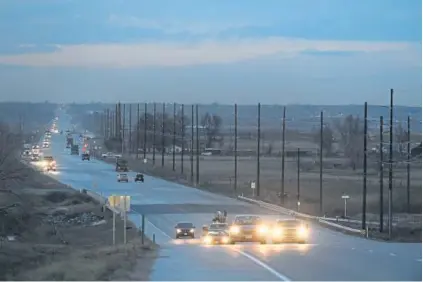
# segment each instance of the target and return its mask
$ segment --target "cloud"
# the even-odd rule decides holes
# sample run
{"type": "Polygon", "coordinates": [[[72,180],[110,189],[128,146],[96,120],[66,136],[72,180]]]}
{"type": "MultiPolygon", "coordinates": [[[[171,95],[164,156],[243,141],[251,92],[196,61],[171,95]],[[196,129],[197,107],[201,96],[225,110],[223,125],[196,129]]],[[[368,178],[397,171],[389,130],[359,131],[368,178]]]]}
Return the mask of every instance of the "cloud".
{"type": "Polygon", "coordinates": [[[239,29],[251,27],[261,27],[270,26],[270,24],[264,23],[260,24],[256,23],[254,25],[247,23],[238,23],[216,22],[201,23],[201,22],[190,23],[179,21],[168,22],[132,16],[122,16],[114,14],[110,14],[108,21],[110,24],[126,28],[131,27],[133,28],[159,30],[165,34],[174,34],[187,33],[191,35],[217,35],[228,30],[239,29]]]}
{"type": "Polygon", "coordinates": [[[89,67],[112,68],[126,68],[160,66],[166,67],[232,63],[275,55],[288,58],[297,56],[304,52],[379,52],[390,52],[399,62],[420,64],[420,44],[405,43],[346,41],[329,41],[298,39],[276,37],[264,39],[236,39],[221,41],[185,42],[147,42],[136,44],[101,44],[59,45],[54,52],[42,52],[0,56],[0,64],[39,67],[89,67]]]}
{"type": "Polygon", "coordinates": [[[37,46],[34,44],[21,44],[17,46],[19,47],[17,48],[33,48],[37,46]]]}

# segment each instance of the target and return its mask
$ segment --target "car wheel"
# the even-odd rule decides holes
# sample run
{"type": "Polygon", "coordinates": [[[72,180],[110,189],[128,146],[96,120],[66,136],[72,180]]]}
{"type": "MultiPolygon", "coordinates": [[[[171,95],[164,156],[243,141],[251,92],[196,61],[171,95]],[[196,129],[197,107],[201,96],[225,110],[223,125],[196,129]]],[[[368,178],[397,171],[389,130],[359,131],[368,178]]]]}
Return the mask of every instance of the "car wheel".
{"type": "Polygon", "coordinates": [[[179,239],[179,236],[177,235],[174,237],[177,239],[179,239]]]}

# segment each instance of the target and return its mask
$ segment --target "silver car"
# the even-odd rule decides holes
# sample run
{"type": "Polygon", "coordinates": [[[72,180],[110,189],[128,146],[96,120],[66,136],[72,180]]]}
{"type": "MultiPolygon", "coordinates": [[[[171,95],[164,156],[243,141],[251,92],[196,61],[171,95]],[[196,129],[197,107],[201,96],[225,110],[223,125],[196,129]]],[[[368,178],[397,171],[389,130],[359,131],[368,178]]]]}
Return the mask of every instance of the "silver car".
{"type": "Polygon", "coordinates": [[[118,173],[117,181],[120,182],[124,182],[128,183],[129,182],[129,178],[127,174],[125,173],[120,173],[119,175],[118,173]]]}

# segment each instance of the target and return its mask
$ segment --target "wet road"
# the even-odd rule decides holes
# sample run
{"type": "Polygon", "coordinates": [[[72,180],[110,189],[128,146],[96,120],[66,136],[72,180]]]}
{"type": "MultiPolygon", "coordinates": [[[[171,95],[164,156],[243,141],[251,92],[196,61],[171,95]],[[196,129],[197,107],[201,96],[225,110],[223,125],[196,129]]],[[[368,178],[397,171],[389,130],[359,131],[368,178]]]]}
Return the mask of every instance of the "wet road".
{"type": "MultiPolygon", "coordinates": [[[[85,188],[95,190],[105,196],[114,195],[130,195],[133,212],[128,217],[139,226],[141,221],[140,213],[146,213],[146,233],[150,238],[154,234],[157,242],[161,245],[160,257],[156,261],[150,280],[242,280],[246,281],[271,280],[375,280],[422,281],[421,244],[407,243],[389,243],[372,241],[345,235],[313,225],[309,244],[301,245],[293,244],[271,245],[241,244],[233,246],[206,246],[199,244],[199,240],[174,240],[174,225],[180,221],[192,221],[200,230],[202,225],[210,222],[213,212],[219,209],[227,209],[229,215],[238,214],[260,214],[271,220],[282,216],[243,202],[147,176],[144,183],[117,183],[113,166],[97,160],[83,161],[78,156],[71,156],[65,146],[65,135],[53,135],[51,151],[58,163],[58,172],[51,175],[60,181],[75,188],[85,188]]],[[[59,129],[65,130],[70,126],[65,117],[59,117],[59,129]]],[[[133,177],[135,173],[128,173],[133,177]]]]}

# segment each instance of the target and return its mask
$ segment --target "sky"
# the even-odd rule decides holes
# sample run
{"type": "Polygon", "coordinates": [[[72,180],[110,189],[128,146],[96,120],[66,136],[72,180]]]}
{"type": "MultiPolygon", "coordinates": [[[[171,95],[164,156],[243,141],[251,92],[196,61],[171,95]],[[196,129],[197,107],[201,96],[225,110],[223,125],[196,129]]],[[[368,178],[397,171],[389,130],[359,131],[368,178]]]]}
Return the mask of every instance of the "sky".
{"type": "Polygon", "coordinates": [[[389,89],[395,89],[395,104],[417,106],[422,105],[421,0],[190,0],[0,0],[0,101],[103,102],[175,102],[182,103],[299,104],[362,104],[366,101],[371,104],[389,104],[389,89]]]}

